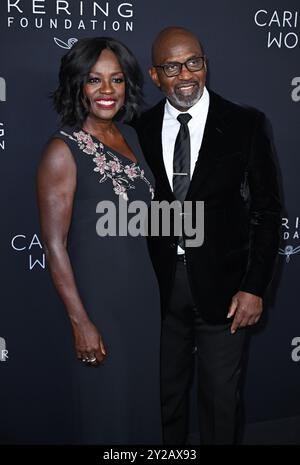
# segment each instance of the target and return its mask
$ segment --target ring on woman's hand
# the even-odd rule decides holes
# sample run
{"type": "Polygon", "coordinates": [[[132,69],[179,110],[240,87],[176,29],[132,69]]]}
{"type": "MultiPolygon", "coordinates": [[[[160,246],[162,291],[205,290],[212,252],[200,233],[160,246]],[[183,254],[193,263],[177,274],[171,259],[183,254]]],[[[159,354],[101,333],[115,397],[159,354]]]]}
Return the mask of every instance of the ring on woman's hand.
{"type": "Polygon", "coordinates": [[[86,362],[89,363],[93,363],[97,360],[96,357],[94,357],[92,358],[86,359],[86,362]]]}

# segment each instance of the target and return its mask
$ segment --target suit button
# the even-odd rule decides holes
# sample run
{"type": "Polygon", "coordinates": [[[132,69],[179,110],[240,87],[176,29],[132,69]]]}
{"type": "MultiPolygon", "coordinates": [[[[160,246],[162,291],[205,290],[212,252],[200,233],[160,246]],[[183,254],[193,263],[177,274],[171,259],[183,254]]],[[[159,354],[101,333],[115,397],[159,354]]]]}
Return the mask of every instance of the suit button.
{"type": "Polygon", "coordinates": [[[170,245],[171,248],[175,248],[176,246],[176,245],[173,241],[170,245]]]}

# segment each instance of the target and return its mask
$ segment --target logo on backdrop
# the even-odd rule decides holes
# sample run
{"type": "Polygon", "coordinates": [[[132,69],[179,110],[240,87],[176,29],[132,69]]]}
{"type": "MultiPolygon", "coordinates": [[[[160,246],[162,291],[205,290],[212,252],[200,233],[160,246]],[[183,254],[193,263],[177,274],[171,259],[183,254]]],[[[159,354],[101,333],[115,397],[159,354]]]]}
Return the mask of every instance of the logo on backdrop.
{"type": "Polygon", "coordinates": [[[282,218],[282,227],[283,233],[282,242],[282,246],[279,250],[279,255],[284,255],[286,259],[286,263],[290,262],[292,256],[300,252],[300,246],[297,241],[296,243],[293,242],[299,240],[299,235],[300,217],[297,216],[291,219],[289,218],[282,218]],[[289,241],[286,244],[285,241],[289,241]]]}
{"type": "Polygon", "coordinates": [[[5,150],[5,127],[3,122],[0,122],[0,149],[5,150]]]}
{"type": "Polygon", "coordinates": [[[291,342],[291,345],[294,347],[291,352],[291,357],[294,362],[299,362],[300,360],[300,337],[294,337],[291,342]]]}
{"type": "Polygon", "coordinates": [[[4,338],[2,337],[0,337],[0,362],[4,362],[8,360],[8,350],[6,348],[6,342],[4,338]]]}
{"type": "Polygon", "coordinates": [[[13,237],[11,241],[11,245],[13,249],[17,252],[24,254],[28,256],[28,263],[27,261],[28,270],[31,271],[36,268],[41,269],[39,268],[45,269],[45,255],[43,251],[42,245],[39,239],[37,234],[33,234],[33,236],[27,236],[23,234],[18,234],[13,237]]]}
{"type": "Polygon", "coordinates": [[[77,38],[71,38],[66,42],[63,41],[57,38],[54,38],[54,42],[60,47],[64,49],[71,49],[72,47],[78,40],[77,38]]]}
{"type": "Polygon", "coordinates": [[[299,36],[298,32],[299,24],[299,15],[297,10],[270,10],[260,9],[255,12],[254,19],[255,24],[266,32],[265,39],[266,37],[266,44],[268,48],[282,48],[293,49],[299,45],[299,36]]]}
{"type": "Polygon", "coordinates": [[[293,89],[291,93],[291,97],[294,102],[299,102],[300,100],[300,77],[294,77],[291,82],[293,89]]]}
{"type": "Polygon", "coordinates": [[[70,0],[33,0],[29,2],[26,0],[7,0],[7,27],[12,30],[21,29],[39,30],[43,29],[70,30],[75,30],[105,32],[110,32],[121,31],[132,32],[134,27],[134,7],[133,2],[123,2],[120,0],[106,1],[100,0],[96,1],[70,0]]]}
{"type": "Polygon", "coordinates": [[[0,102],[5,102],[6,100],[6,82],[4,78],[2,77],[0,77],[0,102]]]}

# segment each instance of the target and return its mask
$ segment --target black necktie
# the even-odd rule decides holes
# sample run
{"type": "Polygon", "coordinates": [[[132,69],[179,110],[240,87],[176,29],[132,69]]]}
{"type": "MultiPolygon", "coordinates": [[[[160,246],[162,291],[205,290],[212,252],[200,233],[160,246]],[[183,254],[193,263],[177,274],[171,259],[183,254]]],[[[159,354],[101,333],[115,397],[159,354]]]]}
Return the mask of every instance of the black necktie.
{"type": "MultiPolygon", "coordinates": [[[[173,163],[173,191],[176,199],[180,200],[183,204],[187,194],[190,182],[190,137],[188,125],[189,120],[192,118],[189,113],[179,114],[177,118],[180,123],[180,128],[175,143],[173,163]]],[[[185,247],[183,237],[179,237],[179,244],[183,250],[185,247]]]]}
{"type": "Polygon", "coordinates": [[[189,120],[192,118],[190,114],[185,113],[183,114],[179,114],[177,118],[180,123],[180,128],[176,139],[174,151],[173,166],[173,191],[176,198],[182,202],[184,201],[189,187],[190,181],[190,137],[188,125],[189,120]]]}

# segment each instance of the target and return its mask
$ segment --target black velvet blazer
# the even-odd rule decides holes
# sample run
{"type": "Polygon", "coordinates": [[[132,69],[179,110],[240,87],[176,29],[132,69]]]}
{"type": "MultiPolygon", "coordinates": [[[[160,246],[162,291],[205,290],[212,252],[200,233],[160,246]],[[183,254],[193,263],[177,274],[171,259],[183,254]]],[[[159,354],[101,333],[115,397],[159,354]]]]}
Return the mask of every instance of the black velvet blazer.
{"type": "MultiPolygon", "coordinates": [[[[187,267],[190,284],[195,302],[204,319],[213,323],[224,323],[232,297],[239,289],[262,297],[272,277],[280,240],[281,209],[276,170],[273,157],[272,146],[266,130],[266,123],[264,114],[255,109],[234,104],[210,91],[210,105],[202,143],[186,199],[194,202],[198,200],[204,201],[204,241],[202,246],[186,248],[187,267]]],[[[175,199],[169,184],[163,161],[161,136],[165,99],[142,115],[140,119],[134,123],[143,151],[156,180],[155,200],[173,202],[175,199]]],[[[178,238],[171,232],[170,236],[149,237],[149,249],[160,287],[163,312],[168,303],[174,278],[178,238]]]]}

